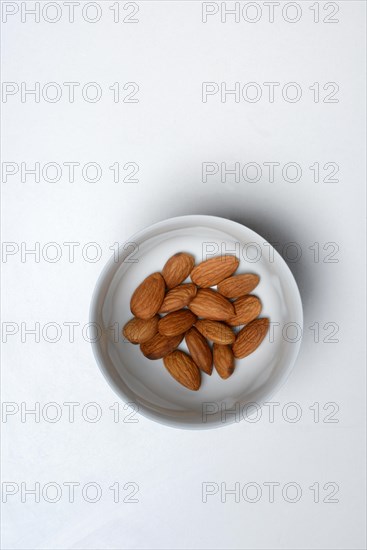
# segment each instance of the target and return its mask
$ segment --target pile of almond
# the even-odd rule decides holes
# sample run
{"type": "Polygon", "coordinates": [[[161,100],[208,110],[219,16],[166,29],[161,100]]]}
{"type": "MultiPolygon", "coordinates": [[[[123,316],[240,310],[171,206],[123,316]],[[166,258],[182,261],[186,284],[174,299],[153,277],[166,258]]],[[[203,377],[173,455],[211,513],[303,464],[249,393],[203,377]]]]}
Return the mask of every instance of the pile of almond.
{"type": "Polygon", "coordinates": [[[259,283],[259,276],[250,273],[234,275],[239,265],[239,259],[233,255],[222,255],[205,261],[195,266],[195,260],[191,254],[180,252],[168,259],[161,272],[152,273],[138,286],[131,297],[130,308],[134,316],[123,328],[123,336],[133,344],[140,344],[141,351],[148,358],[154,360],[163,358],[164,365],[173,378],[190,390],[198,390],[201,384],[201,371],[211,376],[214,366],[220,377],[225,379],[231,376],[234,371],[234,358],[244,358],[253,352],[260,344],[268,331],[269,318],[258,318],[262,308],[259,298],[250,294],[259,283]],[[177,349],[184,338],[190,355],[177,349]],[[189,275],[192,282],[182,284],[189,275]],[[236,333],[235,327],[246,325],[236,333]],[[213,343],[213,348],[209,345],[208,340],[213,343]]]}

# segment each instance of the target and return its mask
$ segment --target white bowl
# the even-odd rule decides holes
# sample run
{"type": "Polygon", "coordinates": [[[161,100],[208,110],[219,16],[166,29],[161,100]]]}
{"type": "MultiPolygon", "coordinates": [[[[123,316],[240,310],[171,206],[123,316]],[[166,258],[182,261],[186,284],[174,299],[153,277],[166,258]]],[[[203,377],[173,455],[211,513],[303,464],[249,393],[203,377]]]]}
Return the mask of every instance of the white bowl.
{"type": "MultiPolygon", "coordinates": [[[[165,220],[149,227],[136,234],[126,243],[120,247],[118,258],[115,254],[105,267],[97,283],[92,300],[90,320],[100,327],[99,334],[92,346],[98,364],[105,377],[117,394],[126,402],[134,402],[144,416],[170,426],[185,428],[204,428],[224,426],[244,418],[252,413],[272,396],[286,380],[294,364],[300,348],[303,324],[301,299],[297,285],[290,270],[282,258],[271,245],[255,232],[240,224],[224,218],[202,215],[190,215],[165,220]],[[227,380],[220,379],[214,368],[211,376],[202,373],[202,386],[195,393],[177,383],[166,370],[162,360],[152,361],[144,357],[138,347],[126,341],[121,334],[122,327],[132,316],[129,305],[131,295],[138,284],[150,273],[160,271],[168,258],[179,250],[194,254],[197,262],[222,253],[236,253],[240,258],[239,272],[254,272],[260,276],[260,282],[254,293],[261,299],[263,306],[261,316],[270,317],[271,327],[267,336],[255,352],[242,360],[236,360],[234,374],[227,380]]],[[[179,348],[186,350],[184,341],[179,348]]]]}

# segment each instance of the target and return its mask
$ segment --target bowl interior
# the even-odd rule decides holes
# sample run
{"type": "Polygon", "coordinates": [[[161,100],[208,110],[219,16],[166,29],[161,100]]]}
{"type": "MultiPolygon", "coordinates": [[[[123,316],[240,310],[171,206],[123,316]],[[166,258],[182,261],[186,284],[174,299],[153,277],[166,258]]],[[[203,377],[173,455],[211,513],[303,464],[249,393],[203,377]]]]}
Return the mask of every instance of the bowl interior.
{"type": "MultiPolygon", "coordinates": [[[[91,320],[99,325],[100,331],[93,346],[99,365],[110,383],[123,399],[137,404],[142,414],[169,425],[204,428],[222,425],[238,420],[255,409],[249,404],[255,403],[259,406],[275,391],[288,375],[294,363],[300,344],[302,329],[302,309],[298,289],[291,273],[284,261],[270,245],[254,232],[237,223],[219,218],[203,216],[188,216],[169,220],[152,226],[135,236],[121,247],[119,257],[113,257],[102,274],[97,286],[93,300],[91,320]],[[137,286],[146,276],[155,271],[160,271],[168,258],[179,250],[194,254],[197,263],[218,254],[234,253],[241,259],[237,273],[248,272],[257,273],[260,277],[260,283],[253,293],[261,299],[263,306],[261,316],[270,317],[271,327],[266,338],[255,352],[242,360],[237,360],[234,374],[227,380],[220,379],[214,368],[212,376],[202,375],[202,385],[198,392],[193,392],[179,385],[167,372],[161,360],[151,361],[143,356],[139,347],[126,341],[121,334],[122,327],[132,316],[129,305],[131,295],[137,286]],[[237,415],[225,413],[231,409],[237,411],[237,415]]],[[[179,348],[187,351],[184,340],[179,348]]]]}

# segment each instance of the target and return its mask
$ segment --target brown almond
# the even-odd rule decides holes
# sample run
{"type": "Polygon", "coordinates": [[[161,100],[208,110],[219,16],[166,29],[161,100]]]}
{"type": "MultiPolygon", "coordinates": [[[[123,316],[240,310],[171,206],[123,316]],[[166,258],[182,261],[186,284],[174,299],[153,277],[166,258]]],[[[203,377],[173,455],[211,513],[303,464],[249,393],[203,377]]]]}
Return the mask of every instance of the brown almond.
{"type": "Polygon", "coordinates": [[[233,303],[235,310],[235,315],[226,321],[230,326],[237,326],[249,323],[260,315],[262,307],[261,302],[256,296],[250,295],[246,295],[237,299],[233,303]]]}
{"type": "Polygon", "coordinates": [[[239,259],[233,255],[223,255],[205,261],[195,266],[191,273],[190,277],[195,284],[201,287],[206,288],[216,285],[226,278],[233,274],[236,270],[239,264],[239,259]]]}
{"type": "Polygon", "coordinates": [[[260,318],[254,320],[244,327],[237,335],[236,340],[232,347],[235,358],[243,358],[254,352],[264,339],[269,327],[269,318],[260,318]]]}
{"type": "Polygon", "coordinates": [[[176,254],[169,258],[163,268],[162,273],[168,289],[173,288],[182,283],[189,275],[193,267],[195,262],[194,257],[190,254],[182,252],[176,254]]]}
{"type": "Polygon", "coordinates": [[[198,316],[206,319],[219,321],[228,319],[236,314],[235,313],[234,306],[224,297],[213,289],[204,288],[198,290],[196,295],[190,303],[188,308],[198,316]]]}
{"type": "Polygon", "coordinates": [[[224,344],[231,344],[235,342],[235,335],[230,327],[224,323],[216,321],[201,319],[196,322],[195,326],[202,335],[215,343],[224,344]]]}
{"type": "Polygon", "coordinates": [[[224,296],[231,299],[236,298],[248,294],[253,291],[258,284],[260,280],[259,276],[255,274],[241,274],[232,276],[221,281],[218,285],[218,291],[224,296]]]}
{"type": "Polygon", "coordinates": [[[199,369],[191,357],[185,353],[179,350],[177,350],[164,357],[163,361],[166,368],[173,378],[182,385],[191,390],[195,391],[199,389],[201,384],[201,375],[199,369]]]}
{"type": "Polygon", "coordinates": [[[168,314],[164,317],[159,320],[158,325],[158,329],[159,333],[165,336],[176,336],[184,333],[191,328],[197,319],[196,315],[188,309],[182,309],[182,310],[173,312],[168,314]]]}
{"type": "Polygon", "coordinates": [[[216,370],[221,378],[226,379],[232,375],[234,371],[234,356],[230,345],[226,345],[218,344],[214,343],[213,348],[213,355],[214,365],[216,370]]]}
{"type": "Polygon", "coordinates": [[[194,326],[185,334],[185,340],[191,356],[196,364],[199,368],[201,370],[207,374],[211,375],[213,367],[213,361],[212,352],[208,343],[206,339],[194,326]]]}
{"type": "Polygon", "coordinates": [[[144,320],[146,319],[133,318],[124,325],[123,330],[123,336],[133,344],[138,344],[143,343],[151,339],[158,331],[158,326],[159,316],[156,314],[153,318],[144,320]]]}
{"type": "Polygon", "coordinates": [[[137,317],[141,319],[149,319],[155,316],[161,307],[165,293],[165,283],[161,273],[156,272],[144,279],[134,292],[131,298],[130,305],[131,312],[137,317]]]}
{"type": "Polygon", "coordinates": [[[160,359],[175,350],[181,342],[183,338],[183,335],[181,335],[170,337],[164,336],[158,333],[152,338],[139,346],[143,354],[148,358],[153,360],[160,359]]]}
{"type": "Polygon", "coordinates": [[[168,291],[164,299],[161,307],[159,313],[167,313],[179,310],[183,308],[188,305],[191,300],[195,297],[197,290],[196,285],[192,283],[188,283],[177,286],[168,291]]]}

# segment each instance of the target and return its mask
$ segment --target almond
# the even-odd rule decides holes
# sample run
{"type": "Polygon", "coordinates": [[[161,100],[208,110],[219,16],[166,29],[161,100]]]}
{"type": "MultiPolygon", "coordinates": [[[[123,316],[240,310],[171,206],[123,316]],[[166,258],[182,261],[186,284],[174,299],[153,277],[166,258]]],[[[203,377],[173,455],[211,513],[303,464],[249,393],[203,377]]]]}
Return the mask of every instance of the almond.
{"type": "Polygon", "coordinates": [[[182,310],[174,312],[168,314],[164,317],[159,320],[158,325],[158,330],[160,334],[167,336],[176,336],[184,333],[191,328],[197,319],[196,315],[187,309],[182,309],[182,310]]]}
{"type": "Polygon", "coordinates": [[[189,275],[193,267],[195,262],[194,257],[190,254],[182,252],[176,254],[169,258],[163,268],[162,273],[168,289],[175,287],[184,281],[189,275]]]}
{"type": "Polygon", "coordinates": [[[228,298],[237,298],[244,295],[249,294],[258,284],[260,280],[259,276],[255,274],[240,274],[228,278],[221,281],[218,285],[218,291],[224,296],[228,298]]]}
{"type": "Polygon", "coordinates": [[[193,282],[198,286],[206,288],[217,285],[220,282],[234,273],[239,265],[239,259],[233,255],[223,255],[205,261],[195,266],[190,275],[193,282]]]}
{"type": "Polygon", "coordinates": [[[148,358],[153,360],[161,358],[175,350],[181,342],[183,338],[183,335],[181,335],[170,337],[164,336],[158,333],[152,338],[139,346],[143,354],[148,358]]]}
{"type": "Polygon", "coordinates": [[[223,344],[230,344],[234,343],[236,337],[231,328],[227,325],[223,323],[217,321],[207,320],[202,319],[197,321],[195,325],[197,329],[203,336],[216,343],[223,344]]]}
{"type": "Polygon", "coordinates": [[[212,353],[209,345],[207,341],[201,333],[193,326],[185,335],[185,340],[191,356],[198,367],[204,372],[211,375],[213,367],[213,362],[212,353]]]}
{"type": "Polygon", "coordinates": [[[245,324],[249,323],[260,315],[262,307],[260,300],[256,296],[250,295],[246,295],[239,298],[233,302],[235,310],[235,315],[226,321],[230,326],[236,326],[245,324]]]}
{"type": "Polygon", "coordinates": [[[134,292],[131,298],[130,305],[131,312],[137,317],[143,319],[149,319],[155,316],[160,308],[164,298],[165,292],[165,283],[161,273],[156,272],[144,279],[134,292]]]}
{"type": "Polygon", "coordinates": [[[151,339],[158,331],[158,326],[159,316],[155,315],[153,318],[144,320],[145,319],[134,318],[127,322],[123,328],[123,336],[133,344],[143,343],[151,339]]]}
{"type": "Polygon", "coordinates": [[[257,348],[263,340],[269,328],[269,318],[260,318],[254,320],[244,327],[238,334],[235,342],[232,348],[235,358],[243,358],[247,356],[257,349],[257,348]]]}
{"type": "Polygon", "coordinates": [[[206,319],[215,320],[219,321],[228,319],[235,315],[234,305],[213,289],[203,288],[205,289],[199,289],[195,297],[189,304],[189,309],[197,315],[206,319]]]}
{"type": "Polygon", "coordinates": [[[232,375],[234,371],[234,358],[231,346],[227,345],[218,344],[214,343],[213,349],[213,353],[214,365],[216,370],[221,378],[226,379],[232,375]]]}
{"type": "Polygon", "coordinates": [[[199,369],[191,357],[185,353],[179,350],[177,350],[164,357],[163,361],[166,368],[173,378],[178,382],[187,388],[194,391],[198,390],[200,388],[201,380],[201,375],[199,369]]]}
{"type": "Polygon", "coordinates": [[[187,306],[192,299],[196,295],[197,289],[196,284],[191,283],[180,285],[168,291],[164,299],[161,307],[159,313],[167,313],[179,310],[187,306]]]}

